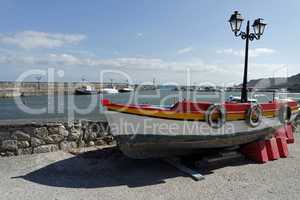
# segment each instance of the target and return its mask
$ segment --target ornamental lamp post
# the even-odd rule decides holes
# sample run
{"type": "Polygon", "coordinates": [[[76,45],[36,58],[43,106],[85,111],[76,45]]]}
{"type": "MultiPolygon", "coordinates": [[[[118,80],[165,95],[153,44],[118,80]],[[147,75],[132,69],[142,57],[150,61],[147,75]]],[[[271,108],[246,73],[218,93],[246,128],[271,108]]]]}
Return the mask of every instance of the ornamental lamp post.
{"type": "Polygon", "coordinates": [[[241,31],[242,21],[243,23],[244,19],[241,14],[237,11],[235,11],[231,16],[229,20],[230,26],[236,37],[240,37],[244,40],[246,40],[245,55],[245,62],[244,69],[243,84],[241,94],[241,102],[243,103],[248,102],[247,93],[247,85],[248,65],[248,59],[249,41],[253,41],[254,39],[259,40],[262,35],[263,35],[265,28],[267,24],[264,22],[262,18],[259,18],[255,20],[252,26],[254,31],[254,33],[250,33],[250,21],[247,21],[246,32],[241,31]]]}

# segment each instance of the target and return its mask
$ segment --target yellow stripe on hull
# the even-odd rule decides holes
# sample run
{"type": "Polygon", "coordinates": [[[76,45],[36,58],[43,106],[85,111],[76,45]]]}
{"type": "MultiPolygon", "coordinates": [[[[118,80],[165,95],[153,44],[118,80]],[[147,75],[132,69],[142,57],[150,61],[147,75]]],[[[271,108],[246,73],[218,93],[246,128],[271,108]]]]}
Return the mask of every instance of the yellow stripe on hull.
{"type": "MultiPolygon", "coordinates": [[[[111,111],[115,111],[130,114],[145,116],[150,117],[169,119],[180,120],[205,121],[205,113],[199,112],[181,113],[168,110],[149,110],[141,108],[137,108],[123,107],[111,105],[106,107],[108,108],[107,109],[111,111]]],[[[245,120],[245,113],[243,112],[228,112],[226,116],[226,121],[230,121],[245,120]]],[[[273,110],[263,111],[263,116],[269,118],[273,118],[277,116],[277,112],[273,110]]],[[[292,112],[293,114],[298,112],[298,108],[293,108],[292,112]]]]}

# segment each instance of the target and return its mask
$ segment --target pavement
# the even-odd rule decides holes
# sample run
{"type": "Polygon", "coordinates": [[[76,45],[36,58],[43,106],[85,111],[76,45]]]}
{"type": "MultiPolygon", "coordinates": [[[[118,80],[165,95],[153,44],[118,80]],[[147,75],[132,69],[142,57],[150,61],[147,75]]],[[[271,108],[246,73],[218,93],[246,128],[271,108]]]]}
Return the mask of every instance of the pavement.
{"type": "Polygon", "coordinates": [[[231,165],[224,165],[205,172],[205,180],[196,181],[161,160],[133,160],[126,157],[115,149],[89,151],[76,155],[60,152],[14,157],[0,158],[0,200],[30,199],[37,200],[54,200],[77,199],[86,200],[99,199],[103,200],[120,199],[124,200],[141,199],[153,199],[157,200],[164,199],[187,199],[191,200],[208,199],[286,199],[299,199],[300,191],[300,143],[297,143],[297,135],[295,144],[289,145],[290,154],[288,158],[271,161],[265,164],[256,164],[252,162],[246,161],[231,165]]]}

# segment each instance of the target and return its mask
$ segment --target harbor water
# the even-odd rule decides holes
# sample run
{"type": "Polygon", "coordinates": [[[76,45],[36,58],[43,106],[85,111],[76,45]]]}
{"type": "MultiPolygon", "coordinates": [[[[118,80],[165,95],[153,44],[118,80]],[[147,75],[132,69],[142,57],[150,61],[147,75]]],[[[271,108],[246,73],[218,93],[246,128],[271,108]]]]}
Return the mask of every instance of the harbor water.
{"type": "MultiPolygon", "coordinates": [[[[105,120],[104,109],[101,104],[101,99],[105,98],[109,99],[113,102],[122,103],[149,104],[160,106],[170,106],[180,100],[185,99],[195,101],[209,101],[218,103],[223,101],[231,95],[235,96],[239,96],[240,92],[228,92],[224,93],[216,92],[186,92],[167,90],[148,90],[150,91],[145,91],[129,93],[94,95],[81,95],[77,96],[73,95],[55,96],[31,96],[15,98],[0,98],[0,120],[68,120],[70,117],[76,119],[105,120]]],[[[274,97],[273,93],[257,93],[256,99],[260,102],[269,101],[274,97]]],[[[299,99],[300,95],[291,93],[284,95],[292,98],[299,99]]],[[[251,94],[248,95],[252,98],[251,94]]]]}

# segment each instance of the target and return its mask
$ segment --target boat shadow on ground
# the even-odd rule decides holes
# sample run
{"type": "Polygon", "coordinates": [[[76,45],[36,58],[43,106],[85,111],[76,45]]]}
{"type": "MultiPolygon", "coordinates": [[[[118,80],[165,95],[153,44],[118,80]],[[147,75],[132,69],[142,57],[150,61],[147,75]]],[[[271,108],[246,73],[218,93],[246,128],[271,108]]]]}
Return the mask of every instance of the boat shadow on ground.
{"type": "MultiPolygon", "coordinates": [[[[69,188],[93,188],[110,187],[126,185],[129,187],[138,187],[161,184],[165,183],[165,180],[181,176],[182,177],[186,177],[187,175],[179,171],[173,167],[158,159],[137,160],[131,159],[123,155],[120,151],[115,148],[112,149],[98,150],[86,152],[70,158],[56,162],[20,177],[12,177],[15,178],[21,178],[36,183],[49,186],[69,188]]],[[[238,164],[241,165],[248,164],[250,162],[246,161],[238,164]]],[[[210,174],[214,172],[205,170],[204,174],[210,174]]],[[[225,167],[224,165],[218,167],[225,167]]]]}

